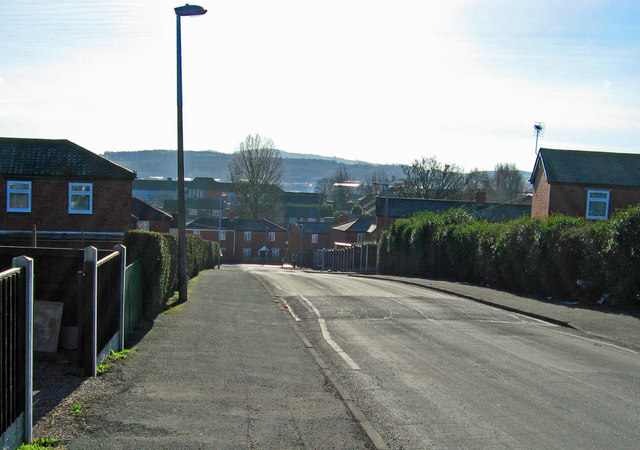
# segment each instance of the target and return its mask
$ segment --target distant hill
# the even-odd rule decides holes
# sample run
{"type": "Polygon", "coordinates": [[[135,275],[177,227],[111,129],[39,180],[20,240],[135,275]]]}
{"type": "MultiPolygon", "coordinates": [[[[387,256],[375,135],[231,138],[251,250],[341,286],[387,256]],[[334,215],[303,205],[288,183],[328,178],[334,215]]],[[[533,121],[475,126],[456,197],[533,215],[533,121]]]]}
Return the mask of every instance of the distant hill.
{"type": "MultiPolygon", "coordinates": [[[[374,170],[383,169],[389,177],[402,177],[403,172],[400,165],[381,165],[358,161],[352,161],[340,158],[282,152],[284,177],[283,183],[285,190],[298,191],[311,191],[319,179],[333,175],[341,164],[345,164],[352,179],[362,181],[374,170]]],[[[115,163],[137,172],[138,178],[166,177],[177,178],[176,150],[142,150],[140,151],[114,152],[105,152],[103,156],[115,163]]],[[[210,151],[185,151],[185,178],[194,178],[198,176],[211,177],[225,181],[229,181],[228,165],[232,158],[232,154],[210,151]]]]}

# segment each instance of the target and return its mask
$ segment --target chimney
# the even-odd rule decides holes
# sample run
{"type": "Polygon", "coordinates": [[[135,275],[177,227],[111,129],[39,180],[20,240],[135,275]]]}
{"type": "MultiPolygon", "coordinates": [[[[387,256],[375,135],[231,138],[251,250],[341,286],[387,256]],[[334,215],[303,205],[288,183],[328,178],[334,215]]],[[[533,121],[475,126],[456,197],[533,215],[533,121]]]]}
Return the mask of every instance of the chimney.
{"type": "Polygon", "coordinates": [[[476,204],[485,204],[486,202],[486,193],[484,188],[478,188],[475,196],[475,200],[476,204]]]}

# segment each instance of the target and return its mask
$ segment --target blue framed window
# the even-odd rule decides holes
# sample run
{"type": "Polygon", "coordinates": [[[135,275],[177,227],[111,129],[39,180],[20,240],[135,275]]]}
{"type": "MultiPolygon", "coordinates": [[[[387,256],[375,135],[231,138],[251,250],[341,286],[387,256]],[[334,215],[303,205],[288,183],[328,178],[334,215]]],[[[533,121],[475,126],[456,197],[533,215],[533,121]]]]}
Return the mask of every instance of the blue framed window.
{"type": "Polygon", "coordinates": [[[32,186],[30,181],[7,181],[7,212],[31,212],[31,190],[32,186]]]}
{"type": "Polygon", "coordinates": [[[69,183],[69,193],[68,212],[71,214],[92,214],[92,183],[69,183]]]}

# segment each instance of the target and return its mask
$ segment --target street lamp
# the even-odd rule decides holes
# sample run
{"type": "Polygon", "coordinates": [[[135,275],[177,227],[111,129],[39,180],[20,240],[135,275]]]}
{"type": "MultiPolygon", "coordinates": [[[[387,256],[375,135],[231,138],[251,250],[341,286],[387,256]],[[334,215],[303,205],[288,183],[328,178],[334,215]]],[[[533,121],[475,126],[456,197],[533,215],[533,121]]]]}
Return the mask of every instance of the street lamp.
{"type": "Polygon", "coordinates": [[[181,49],[181,35],[180,18],[183,16],[191,16],[202,15],[206,13],[205,9],[199,6],[187,4],[184,6],[174,8],[177,20],[177,129],[178,141],[177,158],[178,180],[178,257],[179,269],[178,273],[179,279],[179,302],[187,302],[187,287],[188,281],[186,248],[185,200],[184,177],[183,123],[182,106],[182,72],[181,49]]]}

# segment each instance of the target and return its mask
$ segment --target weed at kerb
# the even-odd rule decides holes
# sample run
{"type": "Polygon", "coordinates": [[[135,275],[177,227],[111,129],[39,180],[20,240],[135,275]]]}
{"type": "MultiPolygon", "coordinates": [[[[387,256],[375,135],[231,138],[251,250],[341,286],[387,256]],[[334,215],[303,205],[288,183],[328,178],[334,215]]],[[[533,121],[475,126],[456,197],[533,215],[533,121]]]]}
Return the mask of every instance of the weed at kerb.
{"type": "Polygon", "coordinates": [[[35,438],[28,444],[23,444],[16,450],[35,450],[45,448],[58,447],[58,439],[52,438],[35,438]]]}

